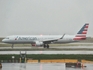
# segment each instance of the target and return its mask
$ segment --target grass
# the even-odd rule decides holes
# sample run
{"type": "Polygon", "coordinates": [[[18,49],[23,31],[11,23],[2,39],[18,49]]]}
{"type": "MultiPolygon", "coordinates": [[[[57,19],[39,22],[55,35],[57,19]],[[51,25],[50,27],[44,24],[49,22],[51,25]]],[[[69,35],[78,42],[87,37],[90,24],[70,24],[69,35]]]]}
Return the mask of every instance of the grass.
{"type": "Polygon", "coordinates": [[[2,39],[5,39],[3,38],[0,38],[0,42],[2,42],[2,39]]]}
{"type": "MultiPolygon", "coordinates": [[[[83,60],[81,59],[89,60],[93,61],[93,55],[89,55],[79,54],[76,55],[72,54],[27,54],[26,56],[27,60],[28,58],[40,60],[45,59],[74,59],[83,60]]],[[[10,57],[15,56],[15,59],[19,60],[20,56],[21,55],[14,55],[16,54],[8,55],[10,54],[6,54],[4,55],[0,55],[0,60],[12,60],[12,58],[10,57]]]]}

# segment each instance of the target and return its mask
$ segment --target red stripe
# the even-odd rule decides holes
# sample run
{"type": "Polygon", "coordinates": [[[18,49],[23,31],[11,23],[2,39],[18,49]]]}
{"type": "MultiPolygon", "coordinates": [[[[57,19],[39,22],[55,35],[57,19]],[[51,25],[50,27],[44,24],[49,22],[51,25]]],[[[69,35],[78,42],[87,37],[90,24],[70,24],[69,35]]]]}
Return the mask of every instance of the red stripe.
{"type": "Polygon", "coordinates": [[[85,40],[87,38],[85,37],[80,37],[82,38],[78,37],[76,37],[72,40],[85,40]]]}
{"type": "Polygon", "coordinates": [[[82,34],[87,34],[87,31],[83,31],[82,34]]]}
{"type": "Polygon", "coordinates": [[[85,28],[88,28],[88,26],[85,26],[85,28]]]}
{"type": "Polygon", "coordinates": [[[14,39],[17,40],[17,38],[14,39]]]}

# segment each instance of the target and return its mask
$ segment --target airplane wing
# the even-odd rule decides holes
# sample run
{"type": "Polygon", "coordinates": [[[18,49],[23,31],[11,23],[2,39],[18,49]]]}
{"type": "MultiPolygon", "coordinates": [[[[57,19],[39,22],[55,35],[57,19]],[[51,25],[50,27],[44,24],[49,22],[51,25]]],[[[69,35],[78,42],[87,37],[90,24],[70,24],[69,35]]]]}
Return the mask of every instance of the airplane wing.
{"type": "Polygon", "coordinates": [[[64,33],[63,36],[61,38],[53,39],[43,40],[44,43],[51,42],[58,41],[56,40],[62,39],[64,39],[62,38],[66,35],[64,33]]]}

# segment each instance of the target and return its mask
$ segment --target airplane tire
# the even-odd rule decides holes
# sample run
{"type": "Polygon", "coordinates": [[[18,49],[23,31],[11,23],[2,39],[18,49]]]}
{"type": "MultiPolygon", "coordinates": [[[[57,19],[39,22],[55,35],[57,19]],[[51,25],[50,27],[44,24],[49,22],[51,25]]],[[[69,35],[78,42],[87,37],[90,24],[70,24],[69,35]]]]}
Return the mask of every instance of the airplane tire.
{"type": "Polygon", "coordinates": [[[43,47],[46,48],[46,47],[45,43],[43,47]]]}
{"type": "Polygon", "coordinates": [[[49,48],[49,45],[47,43],[47,48],[49,48]]]}

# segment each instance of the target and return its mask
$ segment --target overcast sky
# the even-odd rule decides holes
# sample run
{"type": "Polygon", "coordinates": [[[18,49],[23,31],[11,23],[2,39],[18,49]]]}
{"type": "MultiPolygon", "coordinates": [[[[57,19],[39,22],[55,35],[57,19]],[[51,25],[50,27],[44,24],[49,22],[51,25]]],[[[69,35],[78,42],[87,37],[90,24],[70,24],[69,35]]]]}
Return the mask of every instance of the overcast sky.
{"type": "Polygon", "coordinates": [[[79,30],[85,23],[89,23],[90,25],[89,27],[87,36],[93,36],[93,0],[0,0],[0,36],[4,36],[13,35],[31,35],[50,34],[54,35],[52,34],[60,35],[65,33],[68,34],[72,35],[76,34],[79,30]]]}

